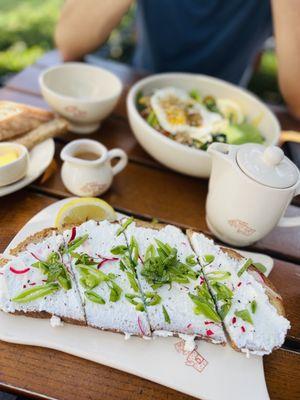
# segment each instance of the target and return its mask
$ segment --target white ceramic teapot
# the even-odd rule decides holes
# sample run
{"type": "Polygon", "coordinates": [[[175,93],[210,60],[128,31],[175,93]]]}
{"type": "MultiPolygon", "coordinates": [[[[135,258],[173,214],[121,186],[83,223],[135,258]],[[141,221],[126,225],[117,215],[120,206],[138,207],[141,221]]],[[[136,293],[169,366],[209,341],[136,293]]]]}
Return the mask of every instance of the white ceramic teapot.
{"type": "Polygon", "coordinates": [[[206,221],[211,231],[223,241],[236,246],[247,246],[267,235],[276,225],[289,227],[300,225],[300,216],[287,218],[282,217],[286,209],[293,197],[300,193],[300,180],[298,168],[286,157],[281,149],[275,146],[267,147],[261,145],[248,143],[240,146],[231,145],[220,143],[213,143],[207,150],[212,157],[212,170],[209,183],[209,190],[206,205],[206,221]]]}

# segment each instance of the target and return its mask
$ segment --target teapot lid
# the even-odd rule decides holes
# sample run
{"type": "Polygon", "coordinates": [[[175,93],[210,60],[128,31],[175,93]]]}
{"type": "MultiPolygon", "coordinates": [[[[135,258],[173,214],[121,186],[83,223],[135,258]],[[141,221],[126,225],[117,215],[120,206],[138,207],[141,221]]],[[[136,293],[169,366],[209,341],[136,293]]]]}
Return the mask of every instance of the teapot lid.
{"type": "Polygon", "coordinates": [[[252,179],[264,185],[281,189],[293,186],[299,178],[299,169],[285,156],[283,151],[279,147],[273,146],[266,147],[262,145],[247,143],[249,144],[242,145],[237,152],[237,162],[242,171],[252,179]]]}

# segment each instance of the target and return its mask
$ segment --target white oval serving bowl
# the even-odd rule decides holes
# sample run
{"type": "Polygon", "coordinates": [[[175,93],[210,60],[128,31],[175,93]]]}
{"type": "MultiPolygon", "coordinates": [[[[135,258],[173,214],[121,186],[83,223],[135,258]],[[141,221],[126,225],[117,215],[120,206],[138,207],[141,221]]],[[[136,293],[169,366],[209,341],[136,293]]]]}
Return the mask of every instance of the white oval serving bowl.
{"type": "Polygon", "coordinates": [[[109,71],[102,68],[78,62],[72,62],[63,64],[49,68],[40,74],[39,81],[40,87],[44,98],[50,106],[70,122],[70,128],[73,132],[82,133],[90,133],[96,130],[100,125],[101,121],[111,113],[119,100],[122,90],[122,83],[118,77],[109,71]]]}
{"type": "Polygon", "coordinates": [[[210,95],[221,98],[228,98],[240,104],[244,114],[250,121],[255,118],[261,117],[258,127],[265,139],[265,145],[274,145],[278,143],[280,132],[280,126],[278,120],[265,104],[256,97],[243,89],[219,79],[203,75],[184,73],[164,73],[154,75],[143,79],[134,84],[130,90],[127,97],[127,109],[130,125],[136,138],[141,145],[151,156],[164,165],[178,172],[196,177],[205,178],[209,177],[211,169],[211,161],[210,156],[206,151],[193,148],[187,146],[179,143],[165,136],[150,126],[139,113],[136,107],[136,100],[137,94],[141,91],[145,94],[151,93],[156,89],[172,86],[190,91],[194,89],[198,90],[203,95],[210,95]]]}
{"type": "Polygon", "coordinates": [[[29,159],[28,151],[26,147],[20,144],[15,143],[11,142],[4,142],[0,144],[0,151],[1,153],[6,150],[14,150],[18,154],[18,158],[7,164],[0,166],[0,187],[4,186],[9,185],[20,180],[26,175],[28,167],[29,159]]]}

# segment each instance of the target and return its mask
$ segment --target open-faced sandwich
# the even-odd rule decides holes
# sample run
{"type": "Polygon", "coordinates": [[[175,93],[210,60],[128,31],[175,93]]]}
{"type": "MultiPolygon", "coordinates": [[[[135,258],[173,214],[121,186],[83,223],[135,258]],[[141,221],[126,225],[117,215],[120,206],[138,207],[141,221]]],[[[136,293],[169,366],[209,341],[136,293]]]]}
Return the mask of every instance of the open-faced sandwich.
{"type": "Polygon", "coordinates": [[[252,263],[233,251],[219,247],[203,235],[192,231],[185,234],[176,226],[144,223],[129,217],[118,222],[96,221],[90,220],[78,226],[68,226],[61,230],[48,229],[31,236],[11,251],[11,257],[0,261],[0,309],[5,312],[40,318],[51,318],[52,326],[62,321],[87,325],[99,329],[146,337],[154,335],[165,336],[178,335],[190,343],[197,338],[224,345],[227,338],[234,349],[247,353],[268,354],[282,345],[290,325],[284,314],[281,298],[269,281],[252,263]]]}

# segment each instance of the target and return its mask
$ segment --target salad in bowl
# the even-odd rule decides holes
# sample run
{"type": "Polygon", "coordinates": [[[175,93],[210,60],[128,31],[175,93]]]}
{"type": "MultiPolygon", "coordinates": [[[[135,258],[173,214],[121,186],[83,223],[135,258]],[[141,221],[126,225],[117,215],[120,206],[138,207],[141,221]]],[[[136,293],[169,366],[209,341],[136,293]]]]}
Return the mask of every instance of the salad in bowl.
{"type": "Polygon", "coordinates": [[[241,144],[249,142],[258,143],[263,143],[265,139],[257,127],[259,119],[250,122],[244,114],[239,104],[228,98],[220,98],[210,95],[202,96],[198,90],[194,90],[188,91],[174,87],[168,87],[155,90],[152,94],[144,95],[142,91],[137,94],[136,105],[141,115],[151,127],[177,142],[197,149],[206,150],[209,144],[213,142],[223,142],[231,144],[241,144]]]}
{"type": "Polygon", "coordinates": [[[206,178],[210,176],[211,163],[210,156],[206,151],[209,145],[214,142],[220,142],[238,145],[249,142],[265,144],[266,146],[276,144],[279,138],[280,128],[277,118],[260,100],[243,89],[222,80],[203,75],[183,73],[167,73],[150,76],[139,81],[130,89],[127,98],[127,106],[129,121],[134,134],[143,148],[159,162],[176,171],[193,176],[206,178]]]}

